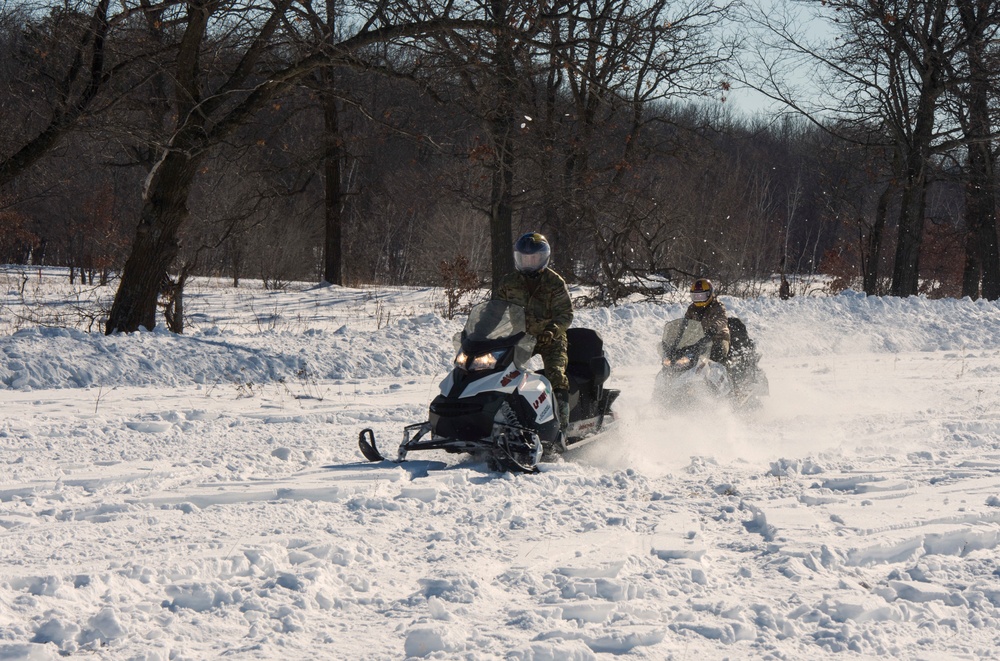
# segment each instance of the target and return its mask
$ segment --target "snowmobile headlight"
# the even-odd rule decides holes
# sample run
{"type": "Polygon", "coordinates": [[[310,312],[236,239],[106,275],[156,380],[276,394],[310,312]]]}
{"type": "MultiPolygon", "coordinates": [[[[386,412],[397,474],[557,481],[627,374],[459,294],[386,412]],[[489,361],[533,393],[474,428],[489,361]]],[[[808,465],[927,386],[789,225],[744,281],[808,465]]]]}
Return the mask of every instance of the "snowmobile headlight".
{"type": "Polygon", "coordinates": [[[473,371],[489,370],[495,368],[498,360],[502,357],[506,350],[502,349],[482,354],[471,356],[463,351],[459,352],[455,359],[454,364],[457,367],[464,370],[473,371]]]}
{"type": "Polygon", "coordinates": [[[681,356],[676,359],[672,360],[669,358],[664,359],[664,365],[670,367],[681,369],[686,369],[689,365],[691,363],[691,359],[687,356],[681,356]]]}
{"type": "Polygon", "coordinates": [[[468,371],[490,370],[495,368],[498,360],[502,357],[506,350],[501,349],[491,352],[475,356],[468,365],[468,371]]]}

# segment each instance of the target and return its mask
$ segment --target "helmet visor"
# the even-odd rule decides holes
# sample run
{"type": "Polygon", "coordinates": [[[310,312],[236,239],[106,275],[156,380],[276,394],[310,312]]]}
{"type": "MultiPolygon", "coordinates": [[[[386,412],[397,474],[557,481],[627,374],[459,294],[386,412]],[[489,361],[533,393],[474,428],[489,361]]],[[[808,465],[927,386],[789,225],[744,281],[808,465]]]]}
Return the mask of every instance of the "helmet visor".
{"type": "Polygon", "coordinates": [[[534,272],[539,271],[546,266],[549,258],[549,251],[542,250],[534,253],[527,254],[515,251],[514,258],[515,266],[518,271],[525,272],[534,272]]]}
{"type": "Polygon", "coordinates": [[[710,299],[711,295],[711,291],[696,291],[691,293],[691,298],[692,302],[698,303],[702,303],[706,302],[710,299]]]}

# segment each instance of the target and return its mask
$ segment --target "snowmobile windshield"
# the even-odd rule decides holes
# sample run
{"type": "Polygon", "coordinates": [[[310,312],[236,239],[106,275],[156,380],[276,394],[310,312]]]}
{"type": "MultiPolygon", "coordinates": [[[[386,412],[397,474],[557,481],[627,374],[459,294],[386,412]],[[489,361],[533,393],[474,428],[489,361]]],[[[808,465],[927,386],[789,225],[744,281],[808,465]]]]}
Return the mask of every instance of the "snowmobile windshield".
{"type": "Polygon", "coordinates": [[[536,338],[526,333],[524,309],[520,306],[502,300],[494,299],[475,306],[471,311],[461,336],[461,344],[466,352],[477,354],[507,346],[514,346],[515,352],[513,359],[515,365],[522,366],[530,359],[536,338]]]}
{"type": "Polygon", "coordinates": [[[661,343],[661,353],[668,349],[676,351],[695,345],[705,337],[701,322],[682,318],[666,322],[661,343]]]}
{"type": "Polygon", "coordinates": [[[525,318],[523,308],[501,300],[494,299],[475,306],[471,311],[465,326],[465,337],[469,340],[479,342],[508,338],[525,331],[525,318]]]}

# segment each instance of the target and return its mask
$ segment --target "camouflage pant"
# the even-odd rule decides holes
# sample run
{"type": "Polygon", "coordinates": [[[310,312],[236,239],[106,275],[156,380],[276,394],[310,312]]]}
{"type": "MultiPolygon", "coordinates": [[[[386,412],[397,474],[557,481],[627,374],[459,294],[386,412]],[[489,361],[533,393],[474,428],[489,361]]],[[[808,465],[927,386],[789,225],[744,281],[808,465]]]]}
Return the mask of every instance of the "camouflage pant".
{"type": "Polygon", "coordinates": [[[545,344],[537,343],[533,354],[541,356],[545,375],[554,390],[569,390],[569,384],[566,369],[568,362],[566,335],[562,335],[545,344]]]}

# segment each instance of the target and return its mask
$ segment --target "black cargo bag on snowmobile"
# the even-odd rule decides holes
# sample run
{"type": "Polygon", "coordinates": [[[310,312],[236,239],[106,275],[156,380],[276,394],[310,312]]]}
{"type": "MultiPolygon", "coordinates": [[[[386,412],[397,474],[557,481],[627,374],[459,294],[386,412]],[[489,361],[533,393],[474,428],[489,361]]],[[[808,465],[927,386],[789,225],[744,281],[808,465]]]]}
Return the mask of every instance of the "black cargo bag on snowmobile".
{"type": "Polygon", "coordinates": [[[736,317],[728,317],[727,321],[730,332],[730,350],[727,363],[735,382],[740,383],[753,378],[761,355],[757,351],[754,341],[750,338],[744,322],[736,317]]]}
{"type": "Polygon", "coordinates": [[[595,330],[584,328],[571,328],[567,330],[568,350],[568,362],[566,371],[570,386],[570,397],[574,409],[579,411],[578,415],[571,415],[571,419],[589,418],[598,414],[604,383],[610,375],[610,367],[603,350],[603,340],[595,330]]]}

